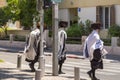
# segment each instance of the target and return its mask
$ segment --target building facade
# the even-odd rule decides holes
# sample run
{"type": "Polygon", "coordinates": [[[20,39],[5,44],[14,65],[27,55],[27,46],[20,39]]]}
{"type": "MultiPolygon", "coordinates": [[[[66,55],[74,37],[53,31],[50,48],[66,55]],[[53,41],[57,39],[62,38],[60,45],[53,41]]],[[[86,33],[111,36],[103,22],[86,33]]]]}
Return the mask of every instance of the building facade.
{"type": "Polygon", "coordinates": [[[88,2],[88,0],[63,0],[62,3],[61,2],[59,6],[60,6],[59,16],[61,21],[66,21],[68,22],[68,26],[70,26],[71,22],[72,23],[78,22],[78,24],[81,20],[84,24],[85,21],[89,19],[90,20],[93,22],[98,22],[102,23],[103,31],[102,33],[105,33],[106,35],[103,36],[107,36],[107,29],[113,24],[117,24],[120,25],[120,15],[119,17],[120,11],[120,0],[111,0],[113,1],[105,0],[92,0],[88,2]]]}
{"type": "Polygon", "coordinates": [[[7,6],[7,4],[6,0],[0,0],[0,8],[6,6],[7,6]]]}

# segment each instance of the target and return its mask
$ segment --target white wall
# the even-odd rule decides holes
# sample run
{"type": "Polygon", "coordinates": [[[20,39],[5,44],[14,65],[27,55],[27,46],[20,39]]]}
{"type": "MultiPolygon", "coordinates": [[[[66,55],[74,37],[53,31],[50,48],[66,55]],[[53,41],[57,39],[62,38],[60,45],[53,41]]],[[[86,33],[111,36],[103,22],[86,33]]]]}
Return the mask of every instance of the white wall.
{"type": "Polygon", "coordinates": [[[79,23],[80,21],[84,22],[88,19],[94,22],[96,22],[96,7],[88,7],[86,8],[81,8],[80,12],[79,10],[78,13],[79,18],[80,16],[80,20],[79,23]]]}
{"type": "Polygon", "coordinates": [[[60,9],[59,12],[59,19],[62,21],[69,21],[69,10],[67,9],[60,9]]]}
{"type": "Polygon", "coordinates": [[[120,25],[120,5],[116,5],[115,7],[116,11],[116,24],[120,25]]]}

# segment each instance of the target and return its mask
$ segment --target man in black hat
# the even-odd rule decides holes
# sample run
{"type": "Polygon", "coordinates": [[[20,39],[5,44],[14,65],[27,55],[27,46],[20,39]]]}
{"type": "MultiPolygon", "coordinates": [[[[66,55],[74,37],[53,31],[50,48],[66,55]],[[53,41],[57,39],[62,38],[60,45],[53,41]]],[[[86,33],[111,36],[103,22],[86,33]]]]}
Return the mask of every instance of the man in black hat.
{"type": "Polygon", "coordinates": [[[93,30],[90,35],[89,35],[85,41],[83,53],[85,57],[90,59],[91,66],[91,70],[87,72],[87,73],[92,80],[100,80],[96,78],[95,73],[96,69],[99,69],[97,68],[102,69],[103,69],[103,62],[101,57],[102,55],[101,51],[103,48],[103,42],[100,38],[99,33],[101,26],[101,24],[99,23],[95,23],[91,24],[91,27],[93,30]]]}
{"type": "Polygon", "coordinates": [[[66,45],[67,33],[66,34],[65,30],[59,30],[58,35],[58,62],[59,68],[58,73],[60,74],[64,74],[66,73],[62,72],[62,68],[63,64],[66,59],[66,45]]]}

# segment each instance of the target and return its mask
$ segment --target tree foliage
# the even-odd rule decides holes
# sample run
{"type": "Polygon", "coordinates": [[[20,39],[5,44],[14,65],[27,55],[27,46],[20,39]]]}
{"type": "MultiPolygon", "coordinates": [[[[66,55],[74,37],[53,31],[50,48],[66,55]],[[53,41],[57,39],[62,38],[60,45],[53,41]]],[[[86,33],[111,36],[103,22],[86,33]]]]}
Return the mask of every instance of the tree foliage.
{"type": "MultiPolygon", "coordinates": [[[[30,29],[30,28],[33,24],[33,18],[40,17],[39,15],[38,17],[38,11],[36,9],[36,5],[37,1],[36,3],[37,0],[6,0],[8,5],[9,6],[4,7],[0,9],[0,15],[3,15],[1,16],[0,17],[0,25],[2,25],[6,24],[6,23],[10,18],[12,21],[16,21],[16,20],[20,21],[21,25],[25,27],[25,29],[30,29]]],[[[44,13],[45,17],[44,15],[45,24],[48,26],[52,26],[52,8],[48,8],[50,9],[43,10],[45,11],[44,13]]]]}
{"type": "Polygon", "coordinates": [[[3,15],[1,16],[0,17],[0,27],[5,24],[6,21],[7,23],[7,18],[6,20],[7,16],[7,14],[6,16],[4,12],[1,8],[0,10],[0,15],[3,15]]]}
{"type": "MultiPolygon", "coordinates": [[[[20,10],[18,5],[18,1],[20,0],[7,0],[8,4],[8,6],[2,8],[0,12],[2,12],[2,18],[5,23],[6,21],[7,23],[8,19],[14,20],[13,21],[21,19],[19,18],[20,10]]],[[[2,20],[1,19],[1,21],[2,21],[2,20]]],[[[3,24],[4,24],[4,23],[3,22],[3,24]]]]}
{"type": "Polygon", "coordinates": [[[46,25],[46,27],[47,25],[50,29],[52,25],[52,8],[47,8],[49,9],[45,9],[44,12],[44,21],[46,25]]]}
{"type": "Polygon", "coordinates": [[[33,18],[35,14],[36,16],[37,11],[36,10],[36,0],[7,0],[7,2],[8,6],[4,7],[5,8],[0,9],[0,16],[1,14],[4,15],[0,18],[2,19],[1,25],[5,24],[5,22],[6,22],[10,19],[14,21],[19,20],[20,21],[22,26],[28,27],[32,26],[33,18]]]}
{"type": "Polygon", "coordinates": [[[35,14],[36,16],[38,12],[36,10],[36,0],[20,0],[19,3],[19,7],[21,11],[20,12],[20,16],[19,14],[20,18],[21,25],[28,27],[31,27],[33,24],[33,19],[35,16],[35,14]]]}

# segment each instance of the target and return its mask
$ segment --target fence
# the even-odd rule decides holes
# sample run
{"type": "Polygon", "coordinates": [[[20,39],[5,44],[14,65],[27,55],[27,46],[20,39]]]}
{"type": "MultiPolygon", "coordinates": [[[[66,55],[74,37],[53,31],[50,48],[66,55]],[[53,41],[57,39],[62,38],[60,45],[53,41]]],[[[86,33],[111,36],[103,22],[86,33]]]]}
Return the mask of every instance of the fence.
{"type": "MultiPolygon", "coordinates": [[[[26,35],[28,35],[30,32],[30,30],[11,30],[7,31],[8,35],[13,34],[14,39],[13,37],[13,39],[16,41],[20,41],[18,40],[22,41],[25,41],[26,37],[25,39],[26,35]],[[17,37],[17,35],[18,35],[18,36],[17,37]]],[[[69,44],[82,44],[83,40],[83,38],[82,40],[83,36],[81,37],[68,37],[68,38],[66,42],[69,44]]],[[[104,41],[104,45],[107,46],[111,46],[112,44],[111,45],[112,41],[111,40],[113,39],[101,39],[104,41]]],[[[44,37],[47,42],[48,40],[48,45],[49,43],[50,42],[48,36],[49,38],[49,30],[45,30],[44,32],[44,36],[46,37],[44,37]]],[[[119,41],[117,37],[117,39],[117,46],[120,46],[120,38],[119,41]]],[[[10,37],[8,36],[6,39],[7,39],[10,37]]],[[[2,35],[1,32],[0,35],[2,35]]],[[[1,39],[2,39],[2,38],[1,37],[1,39]]],[[[51,38],[51,40],[52,40],[52,39],[51,38]]],[[[115,44],[116,44],[116,43],[115,42],[115,44]]]]}
{"type": "Polygon", "coordinates": [[[81,41],[81,37],[68,37],[66,43],[71,44],[81,44],[82,42],[81,41]]]}
{"type": "MultiPolygon", "coordinates": [[[[115,45],[116,46],[120,46],[120,38],[118,37],[111,37],[113,38],[102,39],[104,43],[105,46],[111,46],[115,45]]],[[[69,44],[83,44],[85,40],[87,37],[88,36],[84,36],[80,37],[68,37],[66,43],[69,44]]]]}

